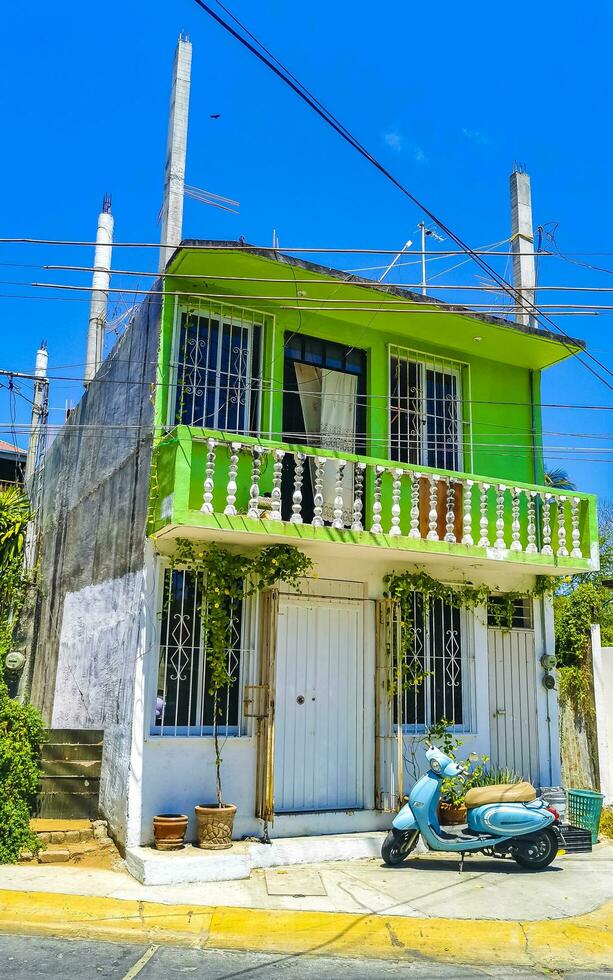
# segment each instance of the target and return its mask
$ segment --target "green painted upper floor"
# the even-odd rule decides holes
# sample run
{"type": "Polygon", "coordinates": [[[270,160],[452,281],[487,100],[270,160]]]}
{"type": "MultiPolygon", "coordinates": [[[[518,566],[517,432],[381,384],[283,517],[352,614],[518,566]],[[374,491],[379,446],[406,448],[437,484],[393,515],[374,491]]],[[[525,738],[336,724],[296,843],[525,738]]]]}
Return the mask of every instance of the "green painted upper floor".
{"type": "Polygon", "coordinates": [[[167,431],[180,423],[213,430],[344,451],[451,471],[483,473],[494,479],[543,484],[540,372],[582,348],[581,342],[564,343],[554,335],[431,299],[301,260],[232,243],[186,242],[174,254],[165,275],[156,416],[157,428],[167,431]]]}

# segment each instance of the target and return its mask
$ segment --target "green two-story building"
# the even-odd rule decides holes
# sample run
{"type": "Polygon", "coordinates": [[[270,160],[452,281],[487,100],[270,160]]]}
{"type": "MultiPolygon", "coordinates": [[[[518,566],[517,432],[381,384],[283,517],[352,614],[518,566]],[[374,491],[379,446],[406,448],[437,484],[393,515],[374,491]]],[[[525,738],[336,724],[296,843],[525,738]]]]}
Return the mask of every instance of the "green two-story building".
{"type": "Polygon", "coordinates": [[[312,559],[313,569],[298,591],[282,585],[236,604],[227,662],[234,682],[221,710],[225,799],[238,805],[235,836],[257,833],[264,817],[277,837],[381,828],[421,760],[419,739],[430,725],[447,718],[468,752],[475,750],[542,786],[556,786],[560,777],[552,602],[542,578],[586,572],[598,566],[595,498],[545,487],[540,406],[541,372],[583,347],[548,333],[281,254],[232,242],[183,242],[50,452],[46,493],[56,496],[43,536],[43,568],[57,561],[62,508],[75,520],[97,522],[70,579],[65,575],[46,614],[35,667],[34,691],[53,726],[102,728],[106,732],[100,802],[116,835],[129,848],[151,840],[153,814],[170,810],[192,813],[194,804],[214,795],[213,709],[197,582],[172,560],[179,539],[216,543],[247,554],[274,542],[294,545],[312,559]],[[419,573],[455,589],[475,588],[482,600],[473,605],[416,588],[402,607],[387,595],[386,576],[419,573]],[[99,446],[81,463],[87,424],[121,424],[126,435],[107,442],[113,466],[99,446]],[[507,593],[514,593],[512,620],[503,622],[499,613],[507,593]],[[97,572],[83,578],[89,547],[97,572]],[[393,683],[406,670],[418,683],[393,683]],[[56,491],[65,481],[65,508],[56,491]],[[401,621],[410,601],[410,627],[401,621]]]}

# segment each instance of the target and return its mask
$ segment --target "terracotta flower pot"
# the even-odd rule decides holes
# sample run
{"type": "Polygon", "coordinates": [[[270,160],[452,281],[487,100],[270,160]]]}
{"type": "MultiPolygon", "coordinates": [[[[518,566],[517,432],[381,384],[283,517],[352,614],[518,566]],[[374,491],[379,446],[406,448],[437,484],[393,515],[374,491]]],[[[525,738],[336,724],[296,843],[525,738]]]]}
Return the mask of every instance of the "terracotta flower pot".
{"type": "Polygon", "coordinates": [[[188,816],[180,814],[161,814],[154,816],[153,820],[155,844],[156,849],[165,850],[175,850],[184,848],[184,839],[188,823],[188,816]]]}
{"type": "Polygon", "coordinates": [[[233,805],[197,805],[195,809],[198,833],[198,847],[205,849],[225,849],[232,847],[232,835],[233,823],[237,808],[233,805]]]}
{"type": "Polygon", "coordinates": [[[461,824],[466,823],[467,811],[466,807],[462,804],[457,805],[441,801],[438,808],[438,815],[440,824],[446,826],[461,824]]]}

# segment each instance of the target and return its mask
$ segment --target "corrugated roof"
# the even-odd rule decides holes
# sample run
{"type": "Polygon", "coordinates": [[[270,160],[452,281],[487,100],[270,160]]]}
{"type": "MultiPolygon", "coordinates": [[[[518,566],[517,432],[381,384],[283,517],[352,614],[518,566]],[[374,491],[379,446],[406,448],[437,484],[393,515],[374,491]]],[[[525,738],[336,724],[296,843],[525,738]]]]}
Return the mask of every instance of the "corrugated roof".
{"type": "Polygon", "coordinates": [[[18,455],[26,455],[26,451],[19,447],[0,439],[0,452],[9,452],[18,455]]]}

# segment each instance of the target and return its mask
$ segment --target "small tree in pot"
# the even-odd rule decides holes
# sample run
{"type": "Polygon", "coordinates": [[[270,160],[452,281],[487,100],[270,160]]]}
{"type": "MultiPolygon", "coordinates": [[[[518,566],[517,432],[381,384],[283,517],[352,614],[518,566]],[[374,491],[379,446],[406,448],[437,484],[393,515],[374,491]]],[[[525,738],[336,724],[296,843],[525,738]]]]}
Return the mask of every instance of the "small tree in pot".
{"type": "Polygon", "coordinates": [[[191,541],[180,538],[172,565],[190,570],[198,579],[202,598],[200,609],[204,647],[206,654],[207,691],[212,698],[212,728],[215,762],[216,802],[195,806],[200,848],[220,849],[232,847],[232,832],[237,806],[224,802],[222,786],[222,751],[225,740],[220,732],[225,696],[236,680],[230,670],[230,657],[233,647],[233,628],[244,598],[282,581],[298,589],[299,582],[312,568],[311,560],[295,548],[287,545],[274,545],[266,547],[256,555],[246,556],[212,544],[199,548],[191,541]]]}

